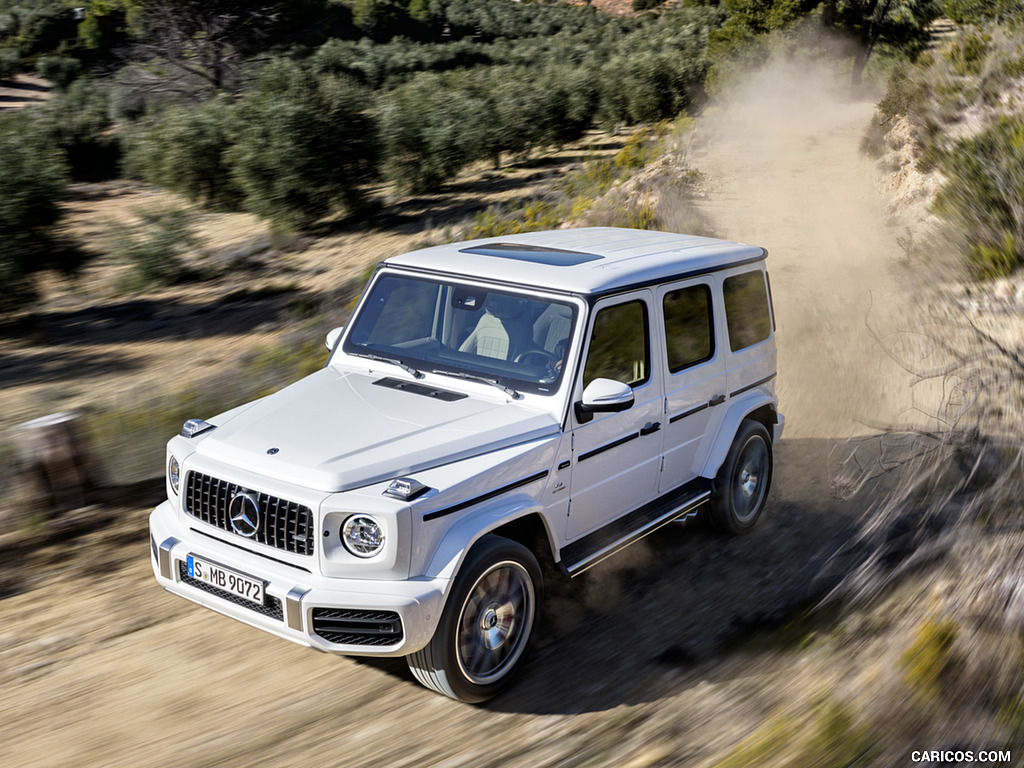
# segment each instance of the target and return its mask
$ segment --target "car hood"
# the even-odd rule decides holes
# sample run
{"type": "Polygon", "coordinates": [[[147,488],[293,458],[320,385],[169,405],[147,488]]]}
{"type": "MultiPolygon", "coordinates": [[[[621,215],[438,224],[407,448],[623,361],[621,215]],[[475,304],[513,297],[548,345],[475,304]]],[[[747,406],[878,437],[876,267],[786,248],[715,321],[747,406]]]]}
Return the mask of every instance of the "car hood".
{"type": "Polygon", "coordinates": [[[326,492],[342,491],[406,475],[483,453],[557,434],[559,427],[551,415],[527,409],[518,404],[468,396],[450,401],[381,384],[394,379],[326,368],[227,417],[217,428],[198,440],[197,453],[269,477],[326,492]]]}

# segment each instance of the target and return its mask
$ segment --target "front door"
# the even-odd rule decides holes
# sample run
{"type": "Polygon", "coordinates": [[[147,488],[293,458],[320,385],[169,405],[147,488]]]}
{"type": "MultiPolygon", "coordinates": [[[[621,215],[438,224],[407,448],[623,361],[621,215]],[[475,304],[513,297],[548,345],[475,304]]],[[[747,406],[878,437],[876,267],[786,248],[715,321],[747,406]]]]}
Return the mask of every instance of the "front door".
{"type": "Polygon", "coordinates": [[[653,295],[649,290],[600,301],[592,312],[584,363],[575,386],[575,401],[579,402],[584,388],[597,377],[626,383],[633,389],[634,403],[627,410],[615,413],[572,414],[573,463],[571,501],[566,535],[569,541],[586,534],[652,499],[657,490],[661,451],[661,435],[663,403],[660,374],[652,365],[651,306],[653,295]]]}

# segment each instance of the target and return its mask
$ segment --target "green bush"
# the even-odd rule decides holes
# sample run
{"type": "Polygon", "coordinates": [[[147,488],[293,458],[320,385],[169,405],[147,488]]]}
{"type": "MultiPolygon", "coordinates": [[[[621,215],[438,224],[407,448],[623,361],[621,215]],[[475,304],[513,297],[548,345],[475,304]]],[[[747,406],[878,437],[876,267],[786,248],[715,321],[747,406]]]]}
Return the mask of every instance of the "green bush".
{"type": "Polygon", "coordinates": [[[973,32],[958,37],[943,50],[944,57],[951,62],[955,73],[961,76],[976,76],[980,74],[985,59],[991,48],[992,39],[990,34],[979,32],[973,32]]]}
{"type": "Polygon", "coordinates": [[[1008,20],[1021,15],[1024,11],[1024,2],[1020,0],[945,0],[943,7],[945,14],[956,23],[962,25],[975,25],[994,20],[1008,20]]]}
{"type": "Polygon", "coordinates": [[[347,78],[315,74],[295,64],[278,60],[267,67],[254,90],[246,94],[238,104],[235,143],[226,154],[232,177],[241,192],[244,208],[290,231],[303,229],[341,206],[351,211],[362,203],[362,185],[376,177],[378,169],[378,135],[376,121],[370,113],[370,95],[347,78]]]}
{"type": "Polygon", "coordinates": [[[496,122],[491,117],[487,102],[478,94],[446,87],[440,75],[424,72],[381,98],[380,116],[384,155],[383,170],[386,177],[401,186],[414,191],[432,189],[451,178],[465,165],[494,151],[494,147],[488,147],[487,132],[496,122]]]}
{"type": "Polygon", "coordinates": [[[235,114],[232,101],[222,95],[194,107],[176,106],[156,115],[126,136],[124,167],[128,174],[180,193],[191,201],[218,210],[236,210],[241,206],[242,192],[232,177],[227,152],[233,142],[235,114]]]}
{"type": "Polygon", "coordinates": [[[187,210],[176,208],[154,209],[135,210],[138,221],[134,226],[119,224],[113,227],[109,250],[116,258],[133,265],[135,280],[127,287],[137,289],[155,285],[168,285],[177,282],[184,276],[186,271],[180,257],[196,244],[191,215],[187,210]]]}
{"type": "Polygon", "coordinates": [[[11,79],[20,71],[21,65],[21,57],[17,49],[11,48],[0,49],[0,80],[11,79]]]}
{"type": "Polygon", "coordinates": [[[40,76],[51,82],[54,87],[59,90],[65,90],[81,75],[81,63],[78,59],[66,56],[55,55],[40,57],[36,62],[36,69],[40,76]]]}
{"type": "Polygon", "coordinates": [[[886,93],[877,105],[880,113],[889,118],[917,113],[927,100],[927,95],[922,84],[908,75],[908,68],[904,66],[897,66],[890,74],[886,93]]]}
{"type": "Polygon", "coordinates": [[[964,235],[969,267],[980,277],[991,277],[1005,274],[1024,263],[1024,208],[1021,204],[1021,191],[1024,187],[1024,115],[1003,119],[976,137],[963,140],[943,156],[940,168],[947,181],[937,194],[934,207],[937,213],[955,225],[964,235]]]}
{"type": "Polygon", "coordinates": [[[951,620],[928,619],[917,628],[913,642],[904,652],[900,660],[904,670],[904,678],[906,683],[919,694],[929,700],[940,694],[943,677],[952,662],[952,650],[958,634],[957,625],[951,620]]]}
{"type": "Polygon", "coordinates": [[[85,260],[84,253],[60,234],[57,227],[63,214],[59,204],[68,183],[67,169],[60,152],[49,137],[39,131],[28,113],[0,116],[0,155],[3,171],[0,175],[0,286],[0,315],[21,309],[36,299],[37,293],[34,278],[38,272],[53,269],[72,274],[85,260]]]}
{"type": "Polygon", "coordinates": [[[56,94],[41,107],[33,111],[33,117],[39,131],[47,135],[64,154],[73,179],[77,181],[96,181],[115,178],[119,175],[121,144],[108,113],[109,87],[102,81],[96,81],[89,78],[78,78],[65,91],[56,94]]]}

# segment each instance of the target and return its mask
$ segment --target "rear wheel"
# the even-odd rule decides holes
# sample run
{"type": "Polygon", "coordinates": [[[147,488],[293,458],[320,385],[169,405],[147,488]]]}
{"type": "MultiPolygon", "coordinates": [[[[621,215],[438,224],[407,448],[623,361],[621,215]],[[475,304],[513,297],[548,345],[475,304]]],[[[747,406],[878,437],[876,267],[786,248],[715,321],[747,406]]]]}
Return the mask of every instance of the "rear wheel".
{"type": "Polygon", "coordinates": [[[407,662],[414,676],[427,687],[457,700],[474,703],[489,699],[505,688],[521,665],[538,617],[543,588],[540,568],[533,554],[517,542],[497,536],[487,536],[473,548],[455,581],[434,636],[425,648],[407,657],[407,662]]]}
{"type": "Polygon", "coordinates": [[[741,424],[727,457],[716,478],[711,507],[705,515],[705,521],[713,528],[721,532],[735,534],[746,533],[754,527],[764,508],[770,488],[773,468],[773,460],[771,439],[766,428],[759,422],[745,420],[741,424]]]}

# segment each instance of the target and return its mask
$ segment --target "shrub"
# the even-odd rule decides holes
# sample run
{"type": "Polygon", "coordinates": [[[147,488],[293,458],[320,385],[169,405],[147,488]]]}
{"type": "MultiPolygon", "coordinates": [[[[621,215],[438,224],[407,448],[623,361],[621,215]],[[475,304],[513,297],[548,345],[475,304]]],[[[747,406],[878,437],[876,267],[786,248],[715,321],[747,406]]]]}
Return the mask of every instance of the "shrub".
{"type": "Polygon", "coordinates": [[[85,260],[84,253],[59,233],[57,226],[63,214],[59,206],[68,182],[67,168],[57,148],[49,137],[39,131],[29,114],[21,113],[0,117],[0,155],[3,159],[3,171],[0,175],[0,284],[5,288],[0,293],[0,314],[20,309],[36,299],[35,273],[53,269],[72,274],[85,260]]]}
{"type": "Polygon", "coordinates": [[[81,62],[75,58],[56,55],[37,58],[36,69],[40,76],[49,81],[59,90],[66,90],[79,76],[81,72],[81,62]]]}
{"type": "Polygon", "coordinates": [[[118,177],[121,151],[120,139],[112,130],[113,124],[108,113],[109,89],[104,83],[80,77],[65,91],[56,95],[33,114],[39,130],[47,135],[64,154],[73,179],[80,181],[96,181],[118,177]]]}
{"type": "Polygon", "coordinates": [[[904,669],[906,682],[918,693],[930,699],[938,695],[941,690],[941,681],[952,660],[952,648],[958,634],[956,625],[950,620],[929,619],[918,627],[914,640],[901,657],[901,663],[904,669]]]}
{"type": "Polygon", "coordinates": [[[110,250],[114,256],[134,266],[135,280],[129,288],[140,288],[152,285],[168,285],[177,282],[186,272],[180,257],[196,244],[189,211],[177,208],[135,210],[139,222],[134,226],[119,224],[113,228],[110,250]]]}
{"type": "Polygon", "coordinates": [[[1006,20],[1020,15],[1024,10],[1024,3],[1019,0],[946,0],[943,4],[945,14],[956,23],[962,25],[980,24],[991,20],[1006,20]]]}
{"type": "Polygon", "coordinates": [[[494,147],[489,145],[487,133],[496,121],[492,117],[486,101],[479,95],[446,87],[442,78],[434,73],[424,73],[413,78],[408,84],[399,87],[382,97],[380,115],[384,154],[383,171],[388,179],[408,189],[416,191],[434,188],[453,176],[467,164],[494,151],[494,147]]]}
{"type": "Polygon", "coordinates": [[[244,208],[286,229],[300,230],[342,205],[351,211],[362,202],[362,185],[378,175],[378,138],[376,121],[369,112],[370,95],[346,78],[323,75],[319,76],[290,62],[277,61],[267,67],[256,86],[237,106],[237,136],[227,155],[233,179],[242,193],[244,208]]]}
{"type": "Polygon", "coordinates": [[[963,140],[942,157],[941,170],[947,181],[936,196],[934,207],[937,213],[957,226],[965,237],[967,262],[978,277],[991,277],[1006,274],[1024,262],[1024,207],[1019,191],[1024,188],[1024,116],[1004,118],[976,137],[963,140]]]}
{"type": "Polygon", "coordinates": [[[227,155],[234,132],[234,113],[231,101],[226,97],[216,97],[194,107],[172,107],[150,119],[144,126],[127,135],[125,153],[125,169],[129,174],[180,193],[189,200],[217,210],[238,210],[243,195],[231,175],[227,155]]]}
{"type": "Polygon", "coordinates": [[[21,58],[17,49],[11,48],[0,49],[0,80],[11,79],[19,72],[21,65],[21,58]]]}

